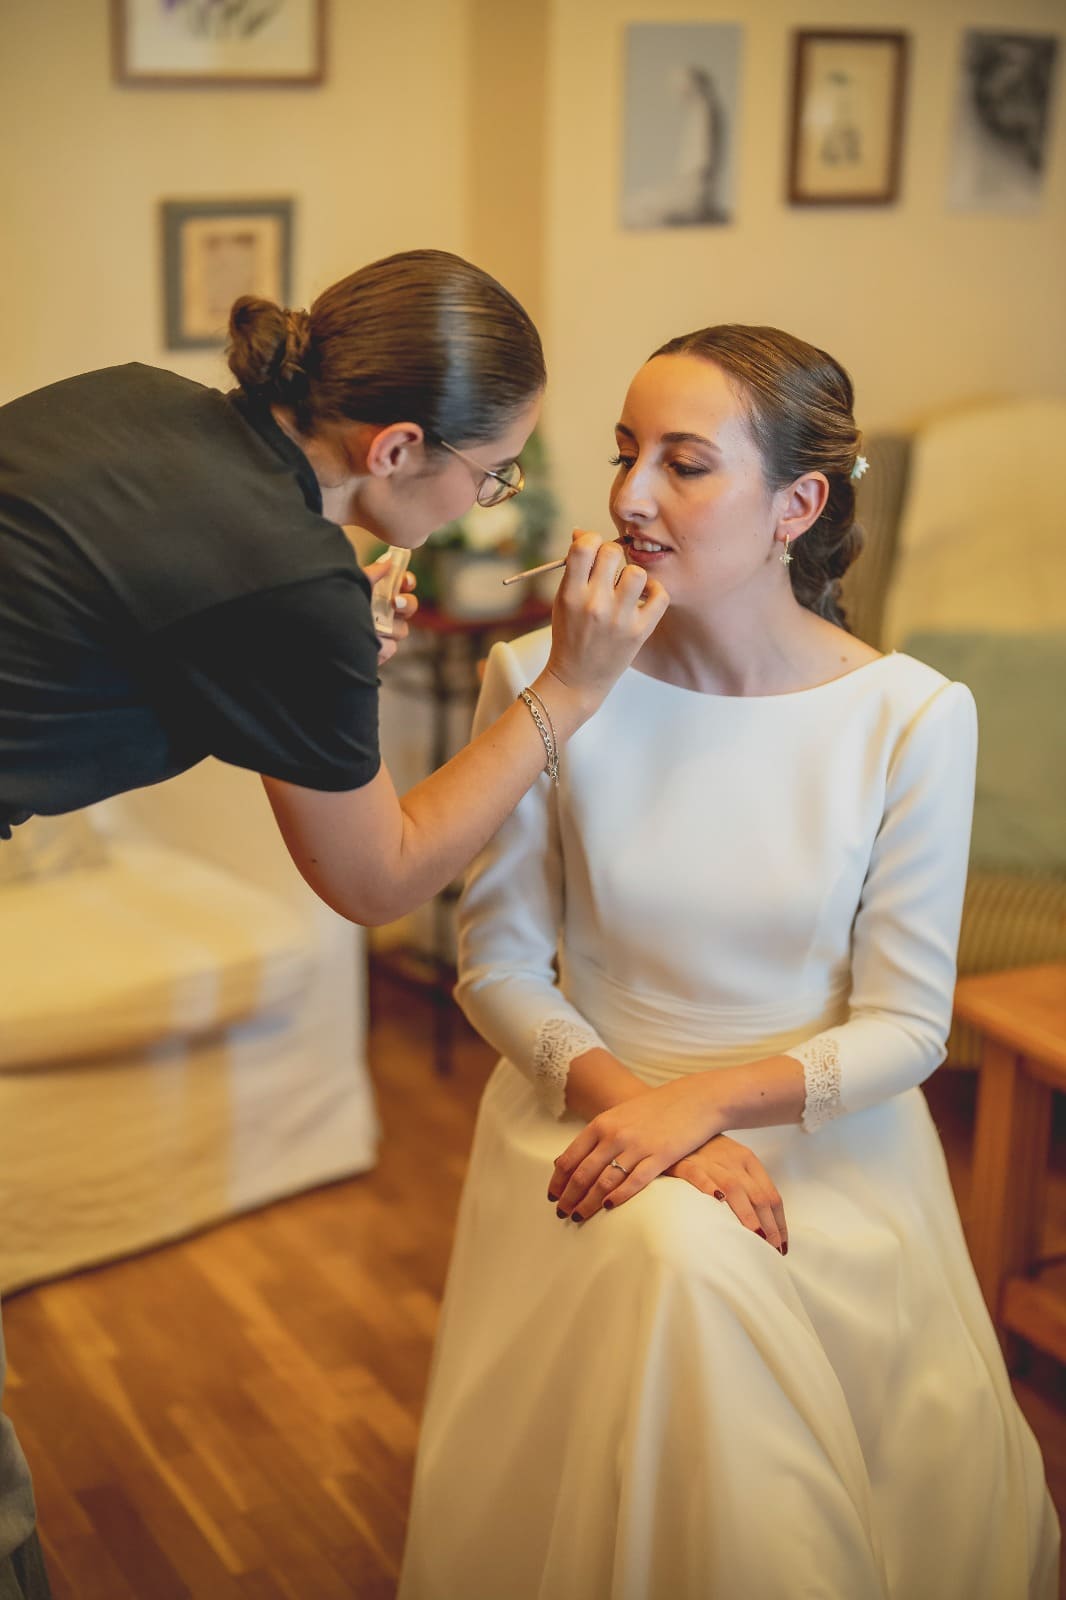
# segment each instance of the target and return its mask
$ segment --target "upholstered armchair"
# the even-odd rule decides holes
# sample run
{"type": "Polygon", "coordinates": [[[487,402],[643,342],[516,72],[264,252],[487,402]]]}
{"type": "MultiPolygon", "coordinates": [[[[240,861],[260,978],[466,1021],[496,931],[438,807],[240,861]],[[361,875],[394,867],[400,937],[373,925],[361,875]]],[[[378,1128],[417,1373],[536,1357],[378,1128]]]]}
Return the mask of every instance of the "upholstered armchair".
{"type": "Polygon", "coordinates": [[[378,1128],[365,1061],[364,936],[315,899],[291,866],[257,777],[209,761],[168,784],[116,799],[70,819],[31,819],[0,851],[0,1289],[8,1290],[143,1248],[319,1183],[363,1171],[374,1165],[378,1128]]]}
{"type": "MultiPolygon", "coordinates": [[[[1020,400],[975,406],[934,420],[910,434],[877,435],[866,446],[871,468],[859,487],[859,514],[867,535],[866,548],[843,582],[848,623],[860,637],[882,649],[904,649],[972,687],[978,705],[980,746],[971,864],[959,949],[959,975],[1066,959],[1066,563],[1062,558],[1061,488],[1053,468],[1066,428],[1066,400],[1020,400]]],[[[949,1042],[949,1065],[976,1066],[978,1048],[970,1030],[956,1023],[949,1042]]]]}

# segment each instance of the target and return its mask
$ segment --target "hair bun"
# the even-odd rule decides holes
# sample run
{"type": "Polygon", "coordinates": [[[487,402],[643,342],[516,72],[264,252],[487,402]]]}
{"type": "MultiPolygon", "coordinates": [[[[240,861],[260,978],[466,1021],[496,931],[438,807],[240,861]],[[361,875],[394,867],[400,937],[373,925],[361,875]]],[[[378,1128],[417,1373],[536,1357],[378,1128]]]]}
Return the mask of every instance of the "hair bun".
{"type": "Polygon", "coordinates": [[[307,365],[311,347],[311,319],[305,310],[285,310],[271,301],[252,296],[242,296],[234,304],[230,312],[227,356],[230,369],[243,389],[264,399],[285,404],[291,403],[307,392],[307,365]]]}
{"type": "Polygon", "coordinates": [[[428,437],[468,442],[492,440],[519,418],[545,384],[544,360],[538,334],[524,309],[494,279],[461,258],[439,250],[402,252],[366,266],[319,294],[308,310],[289,310],[263,299],[242,296],[230,311],[229,366],[242,390],[259,406],[279,405],[289,411],[297,431],[308,438],[338,420],[387,425],[401,419],[420,424],[428,437]]]}
{"type": "Polygon", "coordinates": [[[287,310],[283,312],[284,328],[277,359],[276,374],[279,384],[288,389],[295,385],[305,389],[307,382],[306,366],[311,344],[311,318],[306,310],[287,310]]]}

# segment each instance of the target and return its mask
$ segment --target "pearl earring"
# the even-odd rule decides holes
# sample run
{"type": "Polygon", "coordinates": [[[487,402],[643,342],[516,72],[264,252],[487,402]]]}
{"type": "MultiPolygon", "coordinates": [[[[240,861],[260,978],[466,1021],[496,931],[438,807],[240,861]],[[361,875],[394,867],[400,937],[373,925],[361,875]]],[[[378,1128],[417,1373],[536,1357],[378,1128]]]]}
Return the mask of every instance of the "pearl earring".
{"type": "Polygon", "coordinates": [[[786,535],[784,541],[784,548],[778,557],[779,561],[787,567],[793,562],[794,558],[789,548],[790,542],[790,536],[786,535]]]}

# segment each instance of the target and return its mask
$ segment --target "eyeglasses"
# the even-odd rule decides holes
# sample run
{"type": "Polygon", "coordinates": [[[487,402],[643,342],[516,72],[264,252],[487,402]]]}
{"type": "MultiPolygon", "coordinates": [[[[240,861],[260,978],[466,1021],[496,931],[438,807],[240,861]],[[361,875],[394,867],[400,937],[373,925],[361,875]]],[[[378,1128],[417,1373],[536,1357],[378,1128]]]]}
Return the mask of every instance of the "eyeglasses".
{"type": "Polygon", "coordinates": [[[476,502],[483,507],[491,507],[502,503],[516,495],[523,489],[525,482],[523,469],[517,460],[501,471],[486,468],[464,452],[440,439],[438,443],[446,450],[463,460],[481,475],[476,494],[476,502]]]}

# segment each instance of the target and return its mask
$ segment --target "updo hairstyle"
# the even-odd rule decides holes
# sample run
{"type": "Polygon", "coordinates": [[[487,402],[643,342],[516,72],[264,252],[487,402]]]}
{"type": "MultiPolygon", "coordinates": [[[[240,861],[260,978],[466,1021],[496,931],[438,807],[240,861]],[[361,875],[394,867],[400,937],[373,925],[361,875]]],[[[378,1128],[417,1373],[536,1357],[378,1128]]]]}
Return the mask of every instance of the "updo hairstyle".
{"type": "Polygon", "coordinates": [[[234,302],[229,319],[228,364],[243,392],[258,402],[292,409],[298,431],[310,436],[322,424],[345,419],[385,425],[400,421],[419,423],[431,445],[474,443],[494,439],[545,385],[546,373],[540,338],[530,318],[515,298],[488,274],[457,256],[436,249],[398,253],[365,266],[324,291],[307,312],[286,310],[267,300],[247,295],[234,302]]]}
{"type": "Polygon", "coordinates": [[[676,338],[657,349],[652,356],[683,354],[699,356],[717,365],[730,379],[745,406],[750,429],[761,456],[766,483],[773,492],[809,472],[823,472],[829,484],[827,503],[817,521],[790,546],[793,560],[787,570],[798,602],[837,625],[846,626],[839,600],[840,579],[861,550],[864,535],[855,522],[855,488],[851,475],[863,442],[852,415],[853,387],[847,372],[825,352],[777,329],[757,326],[719,325],[676,338]]]}

